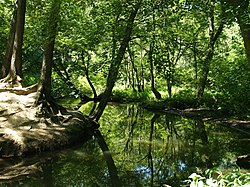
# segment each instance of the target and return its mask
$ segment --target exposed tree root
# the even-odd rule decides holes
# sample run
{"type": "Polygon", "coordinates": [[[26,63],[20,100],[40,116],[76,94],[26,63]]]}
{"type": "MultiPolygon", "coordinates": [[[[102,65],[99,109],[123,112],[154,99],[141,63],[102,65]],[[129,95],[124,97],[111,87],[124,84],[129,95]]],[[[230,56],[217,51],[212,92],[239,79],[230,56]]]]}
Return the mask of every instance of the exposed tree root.
{"type": "Polygon", "coordinates": [[[37,92],[24,95],[20,95],[10,92],[0,92],[0,157],[8,157],[38,153],[43,151],[47,151],[59,149],[77,144],[82,143],[92,137],[94,129],[98,129],[99,125],[77,111],[70,111],[61,106],[58,105],[52,106],[57,108],[57,114],[53,113],[48,109],[52,107],[50,103],[45,100],[40,102],[39,106],[34,106],[35,101],[37,96],[37,92]],[[41,107],[46,107],[42,109],[41,107]]]}
{"type": "Polygon", "coordinates": [[[12,74],[14,73],[9,73],[6,77],[0,80],[0,83],[5,83],[5,86],[11,88],[18,87],[22,87],[21,81],[22,81],[21,77],[17,75],[12,74]]]}
{"type": "Polygon", "coordinates": [[[24,88],[22,87],[9,87],[9,83],[5,84],[7,83],[0,83],[0,92],[6,92],[6,91],[17,94],[18,95],[27,95],[31,93],[33,93],[37,91],[37,84],[24,88]]]}

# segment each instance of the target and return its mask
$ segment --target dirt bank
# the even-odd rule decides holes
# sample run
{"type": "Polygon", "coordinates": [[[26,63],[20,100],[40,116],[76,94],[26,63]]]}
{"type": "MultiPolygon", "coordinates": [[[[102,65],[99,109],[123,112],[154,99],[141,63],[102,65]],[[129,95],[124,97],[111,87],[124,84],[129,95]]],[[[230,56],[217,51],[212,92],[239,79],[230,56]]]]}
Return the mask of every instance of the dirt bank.
{"type": "Polygon", "coordinates": [[[8,157],[26,155],[38,153],[44,151],[50,151],[63,148],[68,147],[74,144],[78,144],[83,143],[89,139],[93,134],[94,129],[98,128],[98,125],[77,111],[73,111],[65,110],[65,112],[54,115],[43,114],[39,113],[40,109],[39,106],[34,108],[34,104],[36,97],[36,92],[23,95],[16,94],[9,91],[0,92],[0,157],[8,157]]]}

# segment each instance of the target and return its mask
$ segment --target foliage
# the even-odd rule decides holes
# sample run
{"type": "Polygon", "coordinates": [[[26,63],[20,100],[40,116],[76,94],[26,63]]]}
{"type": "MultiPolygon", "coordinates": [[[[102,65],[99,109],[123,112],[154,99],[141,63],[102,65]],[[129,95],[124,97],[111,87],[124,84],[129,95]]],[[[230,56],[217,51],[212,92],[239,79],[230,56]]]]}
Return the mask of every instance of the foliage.
{"type": "MultiPolygon", "coordinates": [[[[149,55],[151,45],[152,49],[153,70],[155,78],[155,86],[169,105],[173,107],[204,107],[222,110],[231,115],[238,115],[244,111],[243,118],[249,114],[249,103],[245,98],[249,98],[249,71],[246,67],[246,60],[242,37],[239,27],[235,18],[238,10],[230,6],[224,1],[212,1],[211,7],[206,1],[184,1],[180,0],[162,1],[154,1],[144,0],[135,21],[130,41],[122,62],[114,93],[121,98],[130,98],[138,101],[145,100],[152,100],[149,55]],[[224,23],[223,31],[215,45],[213,57],[209,66],[209,71],[204,95],[202,99],[196,100],[199,79],[203,76],[204,63],[208,54],[209,36],[209,23],[208,18],[214,6],[213,15],[215,32],[221,23],[224,23]]],[[[92,1],[62,0],[58,30],[58,34],[56,38],[52,79],[53,83],[53,95],[57,97],[72,96],[79,97],[79,93],[85,94],[92,97],[92,92],[85,78],[88,75],[99,95],[104,91],[109,68],[123,37],[128,15],[132,8],[131,2],[116,0],[111,1],[101,0],[92,1]],[[65,69],[68,75],[67,79],[73,84],[68,85],[57,72],[56,67],[65,75],[65,69]]],[[[45,36],[46,17],[51,3],[51,0],[41,1],[27,1],[27,5],[23,53],[23,70],[24,74],[23,81],[24,85],[31,85],[38,80],[42,59],[45,36]]],[[[1,22],[0,27],[0,61],[2,61],[8,37],[13,9],[14,1],[5,0],[0,3],[1,22]]]]}
{"type": "Polygon", "coordinates": [[[112,99],[119,101],[119,100],[121,101],[125,101],[130,102],[128,101],[137,102],[148,100],[150,99],[150,94],[149,90],[147,93],[146,91],[142,92],[136,92],[130,89],[114,89],[112,99]]]}
{"type": "Polygon", "coordinates": [[[221,186],[226,187],[246,187],[250,185],[250,174],[248,173],[242,172],[238,169],[235,170],[230,173],[226,173],[224,174],[220,171],[216,169],[210,169],[212,170],[207,170],[204,177],[195,173],[189,176],[189,180],[187,182],[190,186],[191,187],[201,187],[199,186],[208,187],[217,187],[221,186]]]}

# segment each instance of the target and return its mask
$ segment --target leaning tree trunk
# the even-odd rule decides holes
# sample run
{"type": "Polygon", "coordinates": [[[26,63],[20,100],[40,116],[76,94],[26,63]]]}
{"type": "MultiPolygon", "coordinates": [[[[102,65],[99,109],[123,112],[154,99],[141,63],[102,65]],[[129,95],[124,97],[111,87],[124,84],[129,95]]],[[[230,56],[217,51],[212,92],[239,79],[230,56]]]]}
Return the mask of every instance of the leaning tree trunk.
{"type": "Polygon", "coordinates": [[[57,29],[58,19],[59,18],[58,14],[58,10],[60,10],[61,0],[55,0],[52,2],[48,23],[47,28],[46,39],[44,47],[44,53],[42,65],[40,78],[37,91],[38,93],[38,97],[36,103],[36,105],[40,104],[41,101],[43,104],[47,102],[51,104],[48,108],[46,104],[46,109],[49,109],[50,106],[51,108],[48,112],[58,113],[56,108],[53,104],[53,101],[51,95],[51,79],[52,71],[53,53],[54,49],[55,39],[57,33],[57,29]]]}
{"type": "Polygon", "coordinates": [[[98,122],[105,108],[110,97],[117,78],[119,72],[119,68],[122,61],[127,47],[130,40],[131,32],[132,34],[133,25],[135,18],[141,4],[142,0],[140,0],[135,4],[134,9],[131,13],[126,26],[123,39],[120,46],[119,50],[116,56],[111,63],[107,80],[106,87],[103,97],[102,97],[100,102],[95,113],[90,117],[98,122]]]}
{"type": "Polygon", "coordinates": [[[210,64],[213,58],[214,54],[214,49],[215,43],[219,37],[222,32],[224,23],[222,21],[216,33],[215,31],[214,22],[214,8],[212,4],[211,11],[210,9],[208,20],[209,18],[209,44],[206,57],[203,63],[202,72],[198,85],[197,91],[197,95],[198,99],[201,99],[203,97],[205,88],[207,83],[208,73],[209,75],[210,64]]]}
{"type": "Polygon", "coordinates": [[[4,62],[5,76],[7,71],[8,72],[7,77],[3,78],[3,82],[10,82],[15,86],[20,84],[19,81],[21,80],[18,78],[22,76],[22,50],[23,40],[24,28],[25,20],[26,4],[26,0],[18,0],[17,3],[17,11],[16,15],[14,12],[14,16],[12,25],[10,31],[12,33],[10,33],[8,45],[5,58],[6,62],[4,62]],[[10,67],[6,64],[10,63],[10,67]],[[11,58],[9,58],[10,56],[11,54],[11,58]],[[8,70],[5,68],[9,68],[8,70]]]}
{"type": "MultiPolygon", "coordinates": [[[[82,62],[84,66],[84,69],[83,67],[86,77],[88,83],[91,88],[92,92],[93,92],[94,100],[97,100],[97,96],[98,98],[96,90],[90,78],[89,73],[88,64],[89,66],[89,61],[90,59],[87,60],[87,62],[85,62],[85,57],[84,53],[88,53],[86,52],[82,51],[81,58],[82,58],[82,62]]],[[[88,54],[86,55],[89,56],[88,54]]]]}

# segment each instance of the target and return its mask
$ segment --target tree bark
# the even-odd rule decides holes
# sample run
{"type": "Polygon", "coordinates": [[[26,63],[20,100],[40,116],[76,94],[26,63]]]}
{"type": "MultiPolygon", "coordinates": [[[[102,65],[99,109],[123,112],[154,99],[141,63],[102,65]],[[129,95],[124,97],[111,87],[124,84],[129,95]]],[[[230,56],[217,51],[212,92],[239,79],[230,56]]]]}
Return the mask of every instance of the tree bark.
{"type": "Polygon", "coordinates": [[[131,13],[127,23],[127,25],[125,29],[124,36],[117,54],[116,56],[111,63],[111,65],[109,69],[109,72],[106,85],[106,88],[99,104],[96,111],[91,117],[93,119],[97,121],[99,121],[100,118],[105,108],[110,97],[117,78],[119,72],[119,68],[122,61],[127,47],[130,40],[131,32],[132,34],[134,20],[139,9],[141,4],[142,0],[140,0],[135,4],[134,9],[131,13]]]}
{"type": "Polygon", "coordinates": [[[54,49],[55,39],[57,32],[57,26],[59,17],[58,14],[58,10],[60,10],[60,8],[61,0],[54,0],[52,3],[48,22],[46,34],[46,39],[44,47],[44,53],[42,65],[40,78],[38,88],[38,98],[36,102],[37,106],[41,100],[44,99],[49,102],[52,101],[51,94],[51,76],[52,72],[53,54],[54,49]]]}
{"type": "Polygon", "coordinates": [[[241,32],[243,38],[244,44],[247,60],[247,64],[249,69],[250,67],[250,20],[248,8],[249,4],[249,2],[250,1],[246,0],[242,2],[240,6],[236,16],[238,20],[238,22],[241,32]]]}
{"type": "Polygon", "coordinates": [[[161,94],[159,93],[155,87],[155,83],[154,72],[154,66],[153,57],[154,41],[150,44],[150,47],[148,57],[149,62],[150,66],[150,70],[151,82],[151,89],[154,94],[156,98],[157,99],[161,99],[161,94]]]}
{"type": "Polygon", "coordinates": [[[235,16],[237,19],[240,29],[241,33],[243,38],[247,61],[248,68],[250,68],[250,25],[249,6],[249,0],[225,0],[223,1],[227,3],[225,4],[229,7],[231,6],[233,9],[235,16]]]}
{"type": "MultiPolygon", "coordinates": [[[[82,51],[81,58],[82,58],[82,62],[84,66],[84,70],[86,77],[87,80],[89,85],[90,86],[94,96],[94,100],[96,100],[98,96],[97,97],[97,93],[95,88],[89,76],[89,72],[88,67],[89,62],[87,62],[87,65],[85,61],[84,51],[82,51]]],[[[90,60],[89,58],[88,61],[90,60]]]]}
{"type": "Polygon", "coordinates": [[[26,0],[18,0],[17,18],[16,31],[17,42],[16,57],[15,62],[16,74],[22,77],[22,50],[23,40],[24,30],[25,20],[26,4],[26,0]]]}
{"type": "Polygon", "coordinates": [[[134,61],[134,54],[131,50],[129,46],[128,47],[128,51],[130,58],[132,66],[132,78],[133,82],[132,86],[134,91],[136,91],[135,86],[134,75],[136,79],[136,83],[137,87],[139,93],[140,92],[142,91],[140,85],[140,80],[138,75],[138,71],[134,61]]]}
{"type": "Polygon", "coordinates": [[[153,9],[153,15],[152,19],[153,25],[153,34],[152,43],[151,41],[148,54],[148,58],[150,66],[150,70],[151,84],[151,89],[156,98],[157,99],[161,99],[161,95],[157,90],[155,87],[155,83],[154,70],[154,62],[153,58],[155,43],[155,31],[156,27],[155,20],[155,9],[153,9]]]}
{"type": "Polygon", "coordinates": [[[208,75],[210,68],[210,64],[213,58],[214,54],[214,49],[215,43],[219,37],[222,32],[224,24],[225,23],[221,22],[219,27],[217,30],[217,32],[215,32],[214,21],[214,8],[212,4],[211,11],[210,9],[208,20],[209,18],[209,44],[206,57],[204,61],[203,62],[202,72],[201,77],[198,84],[197,95],[198,99],[200,99],[203,97],[205,89],[207,82],[208,75]]]}
{"type": "Polygon", "coordinates": [[[4,68],[5,73],[4,74],[8,73],[7,77],[4,80],[4,82],[11,82],[13,85],[18,83],[20,81],[17,76],[22,77],[22,50],[23,40],[24,28],[25,20],[26,4],[26,0],[18,0],[16,4],[17,4],[17,8],[16,13],[14,11],[14,16],[13,20],[12,27],[10,31],[9,41],[6,53],[6,62],[4,62],[5,66],[4,68]],[[10,55],[11,53],[11,58],[9,59],[10,55]],[[10,68],[9,65],[6,65],[10,63],[10,68]],[[8,71],[7,68],[9,68],[10,69],[8,71]],[[11,47],[12,45],[12,49],[11,51],[11,47]],[[13,40],[14,37],[14,42],[13,40]]]}
{"type": "Polygon", "coordinates": [[[12,17],[11,27],[9,33],[8,41],[4,57],[3,64],[2,63],[0,78],[3,78],[7,76],[9,72],[10,68],[11,59],[12,55],[14,42],[16,30],[17,14],[17,3],[16,1],[16,5],[13,12],[13,19],[12,17]]]}

